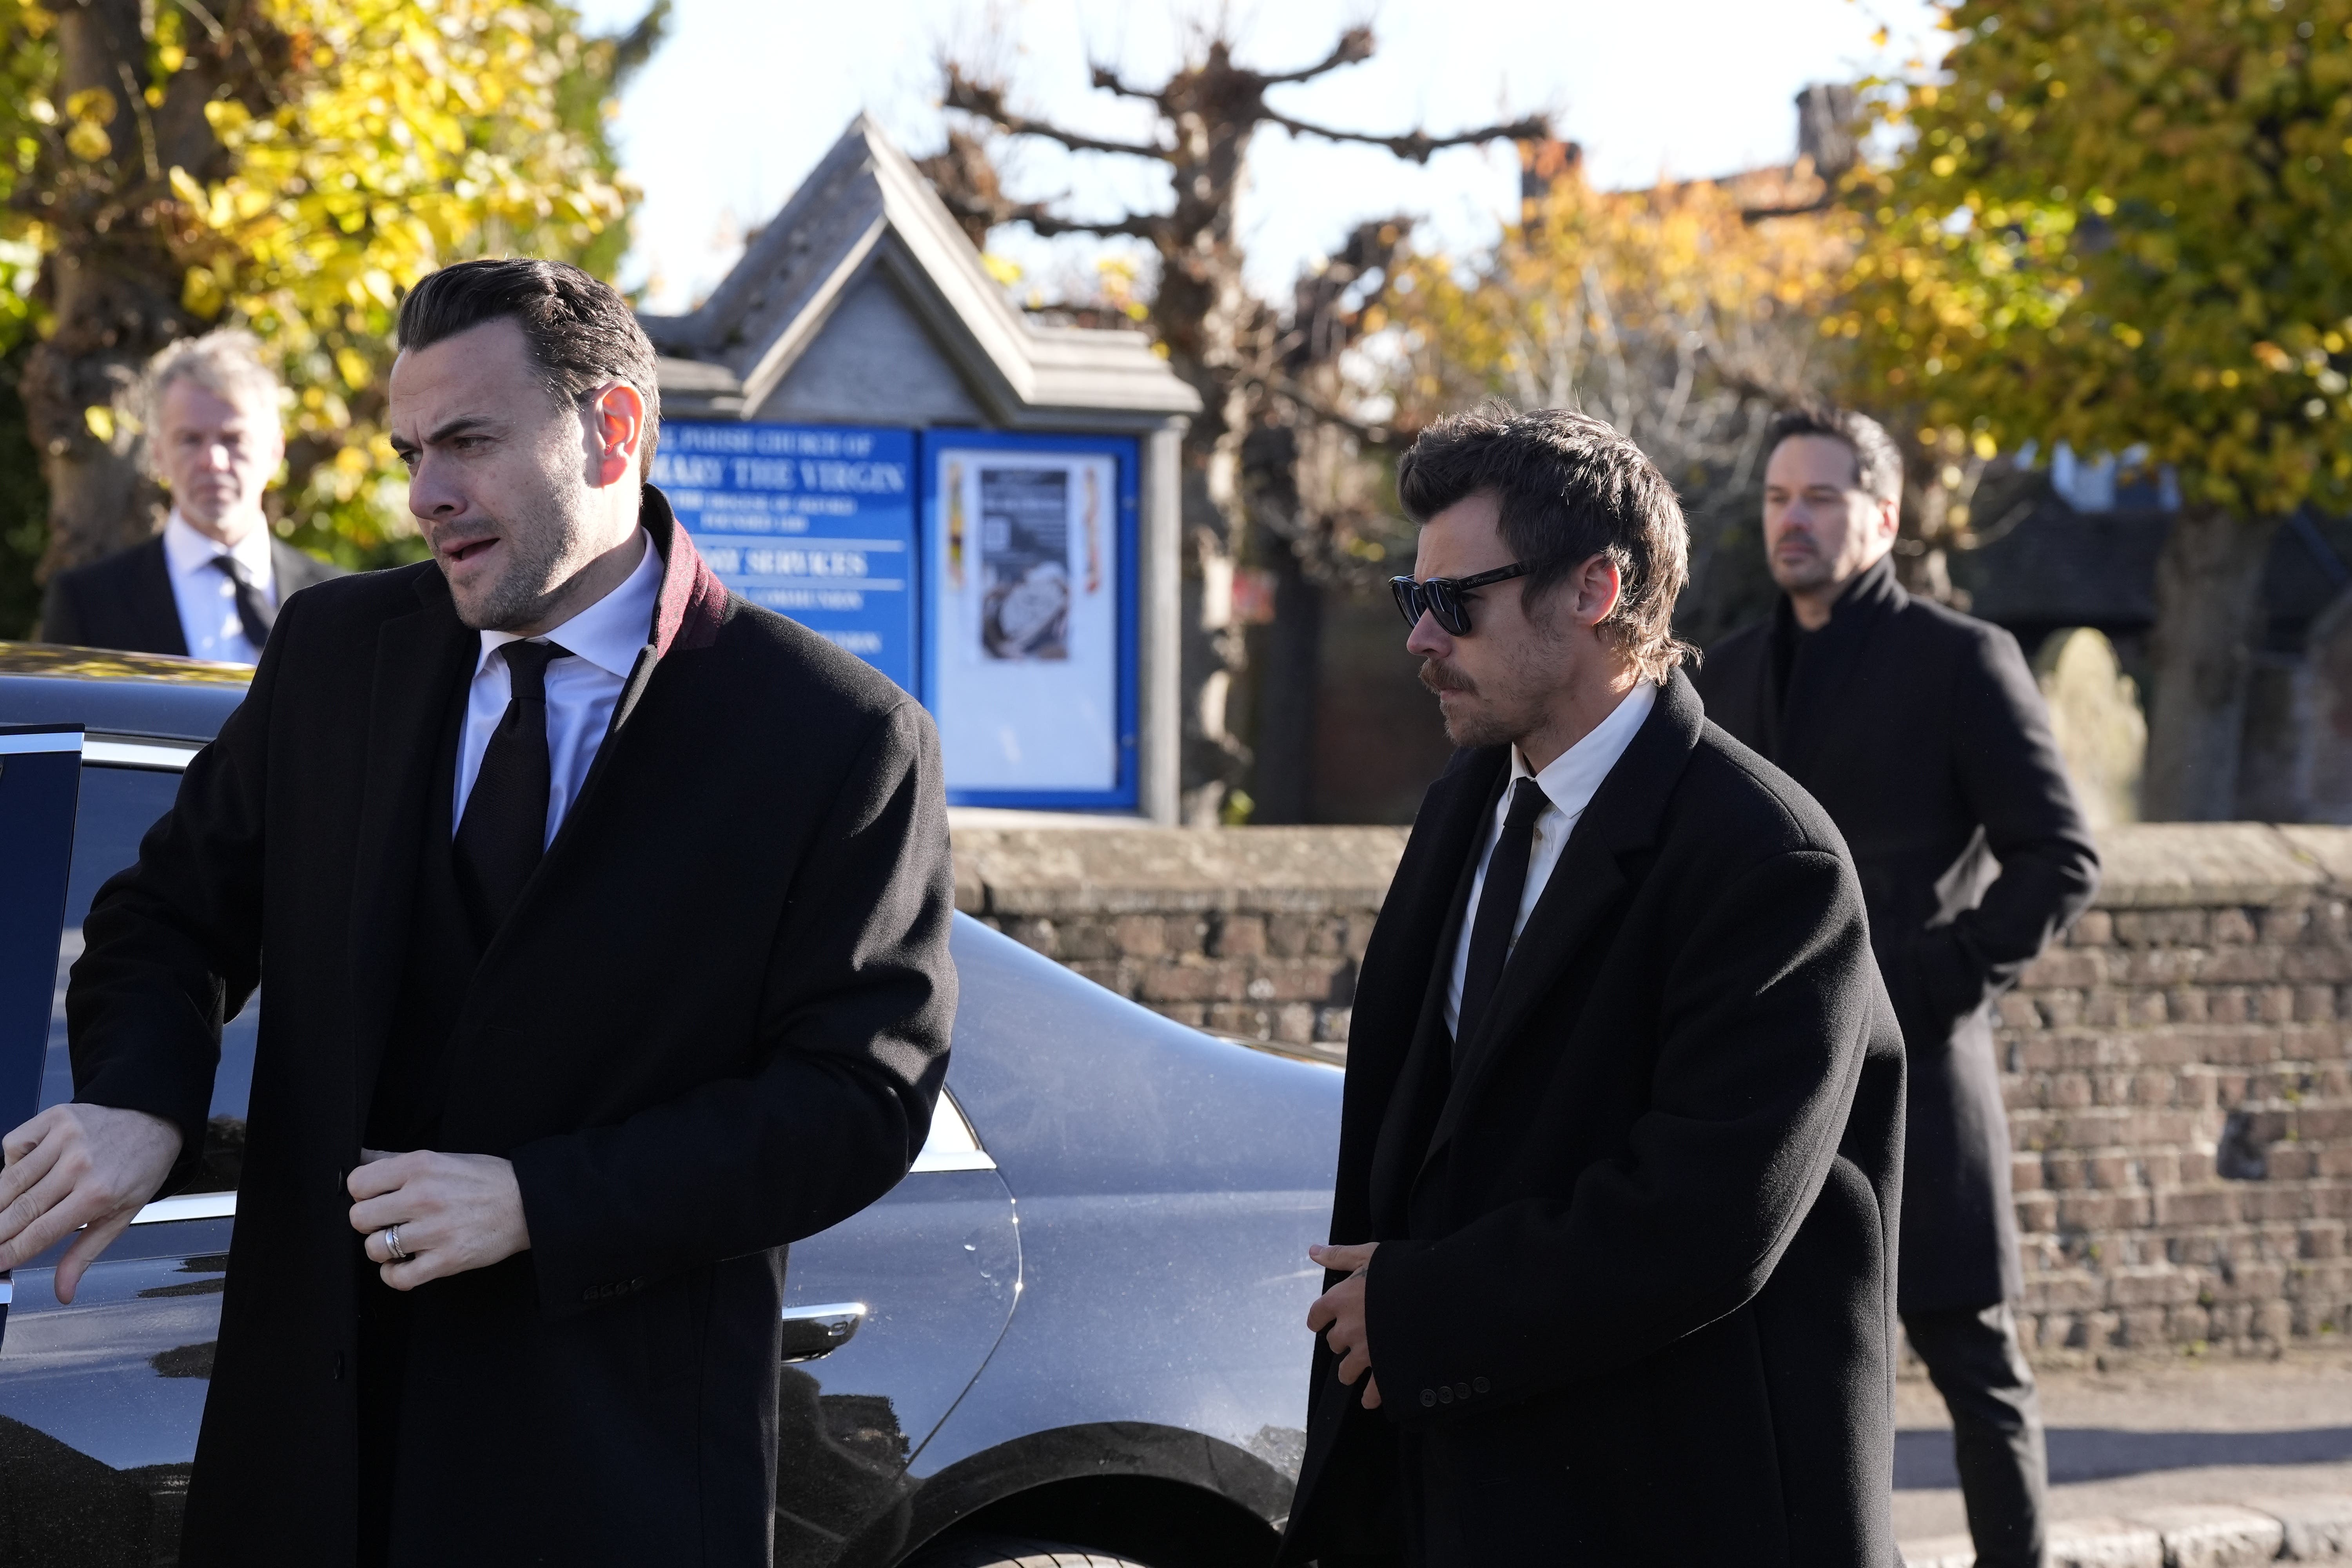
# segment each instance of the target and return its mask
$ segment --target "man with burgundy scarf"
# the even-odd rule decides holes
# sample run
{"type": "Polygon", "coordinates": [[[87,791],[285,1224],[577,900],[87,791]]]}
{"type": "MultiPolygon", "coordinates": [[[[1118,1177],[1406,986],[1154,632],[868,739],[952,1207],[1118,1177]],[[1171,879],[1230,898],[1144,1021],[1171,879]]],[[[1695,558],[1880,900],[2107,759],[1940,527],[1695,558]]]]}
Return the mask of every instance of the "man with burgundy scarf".
{"type": "Polygon", "coordinates": [[[1884,1568],[1896,1561],[1891,1526],[1893,1310],[1903,1106],[1902,1042],[1871,955],[1862,891],[1837,829],[1796,784],[1706,721],[1669,625],[1686,564],[1686,526],[1670,485],[1627,438],[1581,414],[1485,408],[1431,426],[1399,463],[1400,500],[1420,526],[1415,575],[1392,584],[1457,753],[1425,797],[1361,964],[1349,1054],[1330,1246],[1312,1249],[1328,1280],[1307,1320],[1317,1335],[1306,1453],[1281,1559],[1326,1568],[1728,1563],[1884,1568]]]}
{"type": "Polygon", "coordinates": [[[320,584],[283,607],[244,703],[188,769],[175,805],[94,903],[67,1001],[78,1097],[8,1134],[0,1188],[0,1268],[87,1226],[55,1270],[61,1300],[142,1204],[185,1175],[200,1153],[220,1030],[268,970],[226,1296],[180,1559],[185,1564],[768,1563],[785,1246],[846,1218],[897,1184],[923,1143],[944,1068],[957,989],[947,946],[952,892],[938,742],[924,711],[893,684],[815,635],[725,592],[646,480],[659,422],[653,352],[625,300],[573,267],[505,259],[458,264],[425,279],[404,301],[388,420],[432,563],[320,584]]]}

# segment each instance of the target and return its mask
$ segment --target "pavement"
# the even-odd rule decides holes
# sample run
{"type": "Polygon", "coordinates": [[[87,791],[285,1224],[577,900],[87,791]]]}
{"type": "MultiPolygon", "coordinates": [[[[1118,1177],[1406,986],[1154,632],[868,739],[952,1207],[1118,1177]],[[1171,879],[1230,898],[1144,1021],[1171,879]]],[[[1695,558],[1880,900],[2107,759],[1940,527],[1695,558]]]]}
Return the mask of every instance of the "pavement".
{"type": "MultiPolygon", "coordinates": [[[[2174,1356],[2041,1372],[2039,1378],[2049,1443],[2053,1555],[2059,1563],[2198,1561],[2229,1563],[2337,1556],[2326,1520],[2343,1516],[2346,1548],[2352,1549],[2352,1346],[2291,1351],[2275,1359],[2174,1356]],[[2188,1536],[2233,1531],[2236,1544],[2186,1551],[2188,1536]],[[2305,1528],[2304,1550],[2287,1551],[2298,1520],[2318,1522],[2318,1545],[2305,1528]]],[[[1895,1520],[1908,1563],[1967,1566],[1966,1522],[1951,1455],[1948,1417],[1925,1376],[1908,1375],[1897,1383],[1895,1520]]]]}

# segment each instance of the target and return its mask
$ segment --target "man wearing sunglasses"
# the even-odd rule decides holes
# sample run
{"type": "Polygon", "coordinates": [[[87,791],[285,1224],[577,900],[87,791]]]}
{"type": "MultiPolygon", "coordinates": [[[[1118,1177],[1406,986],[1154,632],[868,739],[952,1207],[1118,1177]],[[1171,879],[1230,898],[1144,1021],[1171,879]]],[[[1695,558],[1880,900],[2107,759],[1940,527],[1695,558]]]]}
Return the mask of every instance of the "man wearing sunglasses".
{"type": "Polygon", "coordinates": [[[1869,950],[1863,896],[1836,829],[1803,791],[1706,722],[1669,623],[1686,571],[1687,529],[1671,487],[1628,439],[1578,413],[1488,408],[1439,423],[1400,462],[1400,499],[1420,527],[1415,574],[1396,584],[1412,651],[1460,750],[1427,795],[1361,966],[1351,1037],[1330,1246],[1313,1249],[1328,1286],[1307,1318],[1318,1337],[1305,1458],[1281,1560],[1439,1568],[1511,1563],[1891,1563],[1893,1297],[1903,1098],[1900,1038],[1869,950]]]}
{"type": "Polygon", "coordinates": [[[1905,593],[1893,572],[1903,473],[1900,454],[1879,424],[1851,410],[1788,413],[1769,430],[1762,529],[1770,569],[1784,595],[1767,622],[1736,634],[1710,652],[1697,681],[1711,718],[1793,776],[1822,803],[1850,845],[1867,896],[1873,941],[1909,1048],[1906,1170],[1900,1261],[1900,1310],[1909,1340],[1948,1404],[1969,1528],[1983,1568],[2036,1568],[2043,1561],[2044,1447],[2032,1375],[2021,1350],[2011,1306],[2021,1288],[2007,1130],[1990,1029],[1990,1003],[2092,898],[2099,864],[2025,660],[2010,634],[1905,593]]]}

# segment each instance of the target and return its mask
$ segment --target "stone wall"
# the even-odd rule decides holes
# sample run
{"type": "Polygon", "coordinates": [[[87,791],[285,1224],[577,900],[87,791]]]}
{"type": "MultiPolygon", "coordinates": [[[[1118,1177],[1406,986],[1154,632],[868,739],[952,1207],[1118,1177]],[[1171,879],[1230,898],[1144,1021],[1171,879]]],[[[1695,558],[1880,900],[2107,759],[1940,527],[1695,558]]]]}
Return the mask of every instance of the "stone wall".
{"type": "MultiPolygon", "coordinates": [[[[2173,1347],[2257,1350],[2352,1328],[2352,829],[2231,824],[2125,826],[2101,837],[2107,869],[2098,903],[2000,1002],[1998,1037],[2013,1137],[2015,1190],[2027,1273],[2024,1331],[2042,1359],[2173,1347]]],[[[1211,832],[958,828],[959,906],[1101,984],[1184,1023],[1342,1060],[1357,964],[1404,837],[1397,828],[1263,828],[1211,832]]]]}

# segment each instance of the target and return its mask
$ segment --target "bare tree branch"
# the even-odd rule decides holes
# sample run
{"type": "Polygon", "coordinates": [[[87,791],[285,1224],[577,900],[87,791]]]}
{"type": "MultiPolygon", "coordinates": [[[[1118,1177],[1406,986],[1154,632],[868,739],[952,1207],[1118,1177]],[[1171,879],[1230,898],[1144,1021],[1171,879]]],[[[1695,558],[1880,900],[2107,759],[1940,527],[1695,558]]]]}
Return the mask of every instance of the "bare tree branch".
{"type": "Polygon", "coordinates": [[[1337,130],[1303,121],[1267,110],[1266,120],[1299,135],[1310,135],[1336,142],[1359,143],[1383,148],[1400,158],[1423,165],[1434,152],[1458,146],[1477,145],[1499,140],[1522,141],[1538,140],[1550,136],[1549,118],[1539,114],[1516,121],[1437,137],[1418,130],[1395,136],[1337,130]]]}
{"type": "Polygon", "coordinates": [[[1339,412],[1326,401],[1287,377],[1277,374],[1262,376],[1244,373],[1244,377],[1289,403],[1316,420],[1348,431],[1365,444],[1379,448],[1388,448],[1398,444],[1398,433],[1387,426],[1366,424],[1339,412]]]}
{"type": "Polygon", "coordinates": [[[1339,68],[1366,60],[1374,54],[1375,43],[1372,28],[1359,25],[1343,32],[1331,52],[1322,60],[1300,69],[1284,73],[1262,73],[1259,79],[1265,85],[1304,82],[1339,68]]]}
{"type": "Polygon", "coordinates": [[[984,118],[1011,135],[1038,135],[1076,151],[1090,151],[1167,161],[1170,153],[1157,146],[1089,136],[1017,113],[1005,105],[1003,89],[971,81],[951,64],[948,68],[944,107],[984,118]]]}
{"type": "Polygon", "coordinates": [[[1053,214],[1050,202],[1016,202],[1001,198],[990,201],[936,187],[942,201],[957,217],[979,219],[991,226],[1008,222],[1026,223],[1041,237],[1051,237],[1069,233],[1150,239],[1160,220],[1150,215],[1130,214],[1120,219],[1096,223],[1068,218],[1053,214]]]}
{"type": "Polygon", "coordinates": [[[1097,63],[1090,65],[1090,79],[1092,87],[1119,96],[1139,100],[1160,106],[1162,92],[1137,88],[1126,82],[1118,74],[1115,67],[1097,63]]]}

